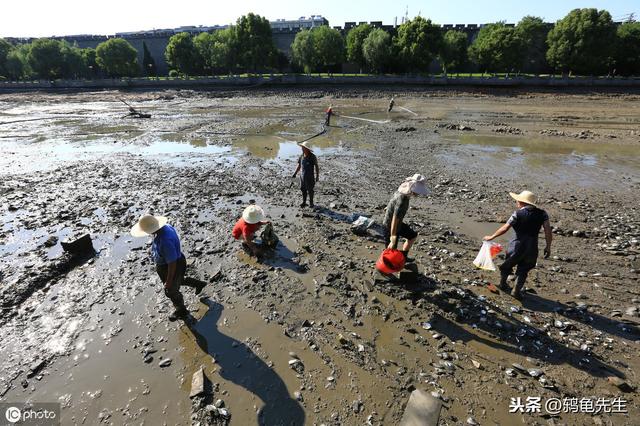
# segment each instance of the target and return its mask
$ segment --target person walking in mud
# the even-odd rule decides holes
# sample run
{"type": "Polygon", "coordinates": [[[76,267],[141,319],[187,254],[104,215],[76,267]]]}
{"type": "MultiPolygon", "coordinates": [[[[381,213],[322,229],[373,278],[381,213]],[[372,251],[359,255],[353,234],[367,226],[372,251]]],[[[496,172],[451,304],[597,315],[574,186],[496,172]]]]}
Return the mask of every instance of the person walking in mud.
{"type": "Polygon", "coordinates": [[[315,184],[319,179],[319,169],[317,157],[309,147],[308,142],[304,142],[298,145],[302,148],[302,154],[299,158],[297,167],[292,177],[293,179],[301,170],[300,179],[300,184],[303,200],[299,207],[306,207],[307,203],[307,194],[309,197],[309,205],[312,209],[314,206],[314,190],[315,184]]]}
{"type": "Polygon", "coordinates": [[[394,96],[391,97],[388,107],[388,111],[386,112],[390,113],[392,110],[395,104],[394,96]]]}
{"type": "Polygon", "coordinates": [[[539,208],[536,203],[536,196],[531,192],[525,190],[519,194],[509,193],[512,198],[516,200],[517,209],[503,226],[498,229],[494,234],[484,237],[483,241],[490,241],[506,233],[510,228],[514,229],[516,236],[509,244],[504,263],[499,267],[501,275],[500,288],[506,292],[511,291],[511,295],[520,301],[523,296],[523,289],[529,272],[536,266],[538,254],[538,236],[541,228],[544,228],[546,243],[544,251],[544,258],[548,258],[551,252],[552,234],[549,217],[546,211],[539,208]],[[516,266],[516,284],[512,291],[506,281],[516,266]]]}
{"type": "Polygon", "coordinates": [[[330,125],[331,118],[334,114],[332,107],[332,105],[330,105],[325,112],[326,114],[324,126],[327,127],[331,126],[330,125]]]}
{"type": "Polygon", "coordinates": [[[184,300],[179,288],[183,285],[195,288],[195,295],[199,294],[207,283],[201,281],[185,278],[186,268],[186,259],[181,250],[180,239],[175,229],[167,223],[168,219],[162,216],[155,216],[147,214],[141,216],[137,223],[131,228],[131,236],[138,237],[153,236],[151,251],[152,257],[156,267],[156,271],[164,285],[164,292],[174,305],[175,311],[169,316],[169,320],[173,321],[187,316],[188,312],[184,304],[184,300]]]}
{"type": "Polygon", "coordinates": [[[260,246],[255,243],[255,234],[262,225],[267,225],[271,223],[266,218],[264,211],[260,206],[255,205],[251,205],[245,208],[241,216],[232,229],[232,236],[237,240],[242,240],[242,246],[245,251],[254,256],[258,257],[262,255],[262,250],[260,246]]]}
{"type": "Polygon", "coordinates": [[[413,258],[409,258],[408,254],[418,235],[411,227],[404,222],[405,216],[409,208],[409,203],[412,196],[424,195],[428,194],[428,190],[425,185],[425,177],[419,174],[415,175],[406,179],[399,187],[390,200],[385,210],[385,216],[383,222],[384,229],[385,243],[389,249],[396,249],[399,237],[406,239],[401,250],[407,262],[412,262],[413,258]]]}

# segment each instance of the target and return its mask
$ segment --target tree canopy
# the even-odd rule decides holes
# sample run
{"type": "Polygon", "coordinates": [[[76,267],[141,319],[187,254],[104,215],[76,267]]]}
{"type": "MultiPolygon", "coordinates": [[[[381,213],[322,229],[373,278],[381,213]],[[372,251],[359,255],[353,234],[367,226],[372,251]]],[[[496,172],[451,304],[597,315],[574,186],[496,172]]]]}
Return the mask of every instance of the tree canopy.
{"type": "Polygon", "coordinates": [[[392,53],[391,36],[385,31],[381,29],[374,29],[369,34],[363,43],[362,49],[365,62],[369,70],[376,72],[383,72],[387,67],[391,58],[392,53]]]}
{"type": "Polygon", "coordinates": [[[483,71],[500,72],[509,72],[521,69],[523,42],[515,28],[506,26],[504,23],[495,23],[486,25],[482,27],[476,39],[469,48],[469,57],[482,67],[483,71]]]}
{"type": "Polygon", "coordinates": [[[134,76],[138,74],[139,68],[136,49],[128,42],[121,38],[113,38],[99,44],[96,49],[96,63],[110,76],[115,77],[134,76]]]}
{"type": "Polygon", "coordinates": [[[640,75],[640,22],[626,23],[619,26],[617,30],[617,39],[618,37],[616,52],[616,66],[617,72],[623,75],[640,75]]]}
{"type": "Polygon", "coordinates": [[[542,18],[530,16],[526,16],[516,25],[516,32],[522,41],[523,47],[523,58],[522,69],[524,72],[539,73],[546,71],[549,67],[546,57],[546,53],[548,48],[547,41],[548,34],[550,30],[550,26],[545,23],[542,18]]]}
{"type": "Polygon", "coordinates": [[[565,72],[570,71],[581,74],[595,74],[608,72],[613,62],[614,46],[616,39],[616,28],[608,11],[591,8],[584,9],[574,9],[565,17],[557,22],[554,28],[550,31],[547,39],[549,48],[546,56],[548,61],[555,69],[565,72]]]}
{"type": "Polygon", "coordinates": [[[202,59],[194,44],[193,38],[188,32],[183,32],[174,35],[170,38],[165,51],[165,58],[171,69],[173,69],[185,75],[196,75],[202,69],[202,59]]]}
{"type": "Polygon", "coordinates": [[[440,55],[440,61],[445,73],[452,71],[459,71],[461,67],[465,65],[467,61],[468,38],[464,32],[453,30],[449,30],[444,35],[442,49],[440,55]]]}
{"type": "Polygon", "coordinates": [[[394,40],[398,50],[398,55],[407,71],[427,72],[431,63],[441,50],[443,41],[443,36],[440,27],[429,20],[427,20],[419,16],[411,20],[406,22],[399,26],[397,36],[394,40]]]}
{"type": "Polygon", "coordinates": [[[276,50],[272,38],[272,31],[269,21],[264,17],[251,13],[242,16],[238,19],[235,28],[235,39],[237,51],[238,63],[242,68],[251,71],[256,71],[270,67],[275,63],[276,55],[276,50]]]}
{"type": "Polygon", "coordinates": [[[295,63],[304,68],[305,72],[320,71],[328,71],[340,64],[344,58],[344,41],[340,32],[327,26],[321,26],[308,30],[300,31],[296,36],[292,45],[292,56],[295,63]]]}
{"type": "Polygon", "coordinates": [[[348,31],[346,38],[346,56],[348,61],[353,62],[359,65],[361,69],[366,65],[363,50],[363,43],[374,28],[368,24],[362,24],[348,31]]]}

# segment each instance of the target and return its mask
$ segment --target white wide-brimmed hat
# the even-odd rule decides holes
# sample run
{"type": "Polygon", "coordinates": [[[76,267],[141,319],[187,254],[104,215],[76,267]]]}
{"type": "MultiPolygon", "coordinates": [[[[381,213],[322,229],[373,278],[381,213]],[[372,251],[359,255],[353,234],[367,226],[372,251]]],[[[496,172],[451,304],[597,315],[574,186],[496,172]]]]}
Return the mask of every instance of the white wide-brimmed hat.
{"type": "Polygon", "coordinates": [[[310,147],[308,142],[306,140],[305,142],[299,143],[298,144],[300,147],[305,148],[312,152],[313,152],[312,148],[310,147]]]}
{"type": "Polygon", "coordinates": [[[167,224],[168,220],[166,217],[160,216],[156,216],[145,214],[140,217],[138,221],[132,228],[130,232],[132,236],[137,237],[143,237],[154,233],[167,224]]]}
{"type": "Polygon", "coordinates": [[[255,205],[251,205],[246,207],[242,214],[243,220],[248,224],[255,224],[261,222],[266,218],[265,214],[263,210],[260,206],[255,205]]]}
{"type": "Polygon", "coordinates": [[[401,194],[406,195],[413,193],[420,195],[425,195],[429,194],[429,190],[425,184],[425,177],[420,174],[416,174],[410,177],[409,177],[399,186],[398,190],[401,194]]]}
{"type": "Polygon", "coordinates": [[[518,194],[511,192],[509,192],[510,196],[517,201],[518,201],[537,207],[537,198],[535,194],[530,191],[526,190],[525,190],[518,194]]]}

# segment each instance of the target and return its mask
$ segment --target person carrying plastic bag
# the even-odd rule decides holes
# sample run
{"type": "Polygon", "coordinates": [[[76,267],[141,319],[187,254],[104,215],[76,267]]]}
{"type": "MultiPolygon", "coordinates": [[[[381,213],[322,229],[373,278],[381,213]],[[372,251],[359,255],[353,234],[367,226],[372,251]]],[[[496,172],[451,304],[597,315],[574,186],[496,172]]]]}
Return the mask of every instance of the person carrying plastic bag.
{"type": "Polygon", "coordinates": [[[487,241],[483,241],[482,246],[478,254],[473,263],[477,268],[488,271],[497,271],[493,260],[502,250],[502,246],[499,244],[487,241]]]}
{"type": "Polygon", "coordinates": [[[484,241],[489,241],[506,233],[510,228],[514,229],[516,235],[509,245],[504,263],[500,265],[501,279],[499,287],[504,291],[510,291],[507,281],[508,277],[516,266],[516,284],[510,295],[520,300],[523,295],[522,291],[529,272],[536,266],[538,254],[538,236],[541,228],[544,227],[546,246],[544,250],[544,257],[549,258],[551,250],[552,234],[548,213],[537,206],[536,196],[531,191],[524,191],[519,194],[509,193],[512,198],[516,200],[517,209],[511,216],[508,221],[493,234],[483,238],[484,241]]]}

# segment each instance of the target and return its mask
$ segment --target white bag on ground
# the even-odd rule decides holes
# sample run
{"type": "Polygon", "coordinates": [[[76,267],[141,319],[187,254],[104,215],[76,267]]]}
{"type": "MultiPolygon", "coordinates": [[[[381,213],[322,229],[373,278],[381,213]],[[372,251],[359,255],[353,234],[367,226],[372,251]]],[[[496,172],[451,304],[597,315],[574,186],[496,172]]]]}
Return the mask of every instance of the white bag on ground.
{"type": "Polygon", "coordinates": [[[480,250],[473,263],[476,267],[483,270],[492,271],[496,271],[496,267],[493,261],[491,251],[491,247],[496,244],[485,240],[480,250]]]}

